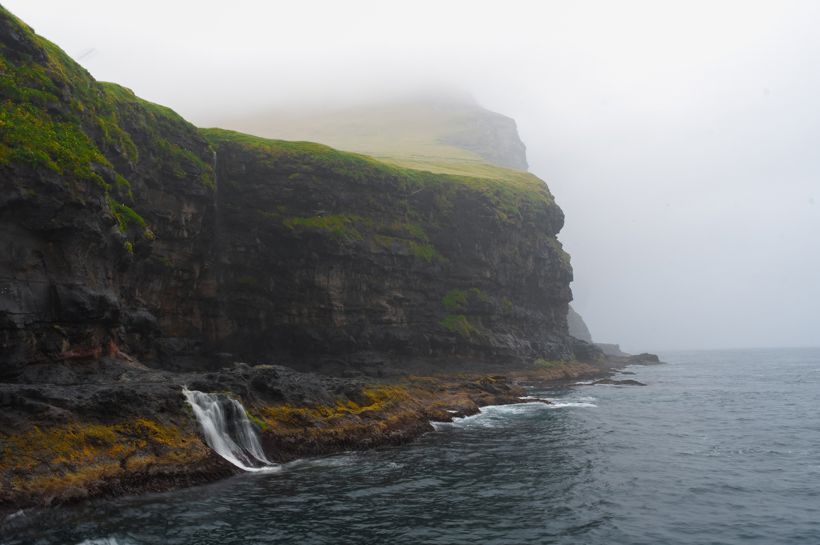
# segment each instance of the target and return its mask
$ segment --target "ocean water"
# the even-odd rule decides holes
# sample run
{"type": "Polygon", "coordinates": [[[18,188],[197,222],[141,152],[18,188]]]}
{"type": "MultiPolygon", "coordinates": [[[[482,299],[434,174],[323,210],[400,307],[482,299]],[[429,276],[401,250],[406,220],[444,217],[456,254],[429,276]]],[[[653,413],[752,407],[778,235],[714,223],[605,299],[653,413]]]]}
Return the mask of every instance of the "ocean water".
{"type": "Polygon", "coordinates": [[[23,513],[4,525],[0,543],[75,544],[379,544],[686,544],[820,544],[820,349],[675,352],[661,354],[667,365],[628,368],[622,378],[641,380],[647,387],[580,385],[570,389],[531,392],[555,400],[553,407],[537,403],[485,409],[482,414],[445,425],[409,445],[290,463],[275,473],[243,475],[206,486],[169,493],[88,503],[75,507],[23,513]]]}

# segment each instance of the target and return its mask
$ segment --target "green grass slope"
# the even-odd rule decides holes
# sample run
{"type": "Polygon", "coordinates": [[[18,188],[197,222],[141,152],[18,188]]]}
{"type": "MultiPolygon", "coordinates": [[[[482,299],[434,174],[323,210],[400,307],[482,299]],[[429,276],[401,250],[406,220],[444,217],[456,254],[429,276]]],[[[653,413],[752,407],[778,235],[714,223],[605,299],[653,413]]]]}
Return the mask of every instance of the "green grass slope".
{"type": "Polygon", "coordinates": [[[366,154],[395,165],[434,172],[486,178],[515,179],[526,167],[525,149],[518,136],[514,121],[501,115],[482,108],[469,99],[458,98],[436,99],[422,98],[385,103],[316,111],[272,111],[241,119],[228,120],[223,125],[240,131],[272,138],[321,142],[339,149],[366,154]]]}
{"type": "Polygon", "coordinates": [[[443,172],[421,167],[417,168],[408,167],[401,161],[391,161],[338,150],[322,144],[307,142],[268,139],[228,130],[215,129],[201,129],[201,133],[215,146],[224,143],[236,143],[258,152],[256,159],[262,162],[289,161],[310,164],[311,168],[318,169],[347,178],[372,179],[395,178],[410,190],[435,186],[443,195],[452,190],[466,188],[481,194],[493,205],[499,218],[505,221],[515,222],[527,208],[545,209],[554,205],[554,199],[545,183],[530,173],[482,164],[483,169],[476,171],[468,169],[456,172],[443,172]],[[476,175],[477,171],[487,175],[476,175]],[[498,175],[489,175],[494,172],[498,175]]]}

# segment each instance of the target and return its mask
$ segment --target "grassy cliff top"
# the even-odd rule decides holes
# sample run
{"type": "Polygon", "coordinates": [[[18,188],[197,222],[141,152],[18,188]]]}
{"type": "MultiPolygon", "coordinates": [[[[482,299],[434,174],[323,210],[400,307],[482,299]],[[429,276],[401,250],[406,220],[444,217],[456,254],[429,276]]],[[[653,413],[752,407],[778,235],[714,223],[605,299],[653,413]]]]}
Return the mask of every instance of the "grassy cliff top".
{"type": "Polygon", "coordinates": [[[30,28],[0,5],[0,168],[26,168],[58,174],[67,185],[89,183],[100,186],[113,207],[139,209],[139,193],[131,190],[134,177],[149,176],[157,180],[214,187],[209,144],[233,143],[263,152],[267,160],[289,157],[311,167],[320,166],[346,178],[391,177],[407,184],[475,190],[498,207],[499,216],[511,219],[527,207],[553,206],[553,197],[543,182],[527,172],[493,165],[481,154],[491,153],[494,147],[473,137],[489,131],[520,145],[520,159],[525,161],[513,120],[466,102],[407,104],[339,114],[333,123],[324,124],[326,134],[334,134],[336,147],[370,148],[372,157],[344,152],[319,144],[265,139],[225,130],[213,129],[199,131],[171,109],[137,98],[131,90],[112,83],[100,83],[57,46],[34,33],[30,28]],[[355,127],[348,124],[352,116],[360,121],[355,127]]]}
{"type": "Polygon", "coordinates": [[[140,148],[134,143],[135,132],[151,139],[151,151],[169,171],[179,173],[179,178],[191,177],[206,186],[213,183],[209,165],[187,147],[187,142],[200,137],[193,126],[171,110],[136,97],[132,91],[115,84],[98,82],[83,68],[57,46],[34,33],[30,28],[0,5],[0,167],[9,165],[57,173],[68,185],[91,181],[119,199],[133,199],[128,178],[140,160],[140,148]]]}
{"type": "Polygon", "coordinates": [[[441,173],[501,179],[515,176],[509,170],[526,170],[525,149],[518,136],[515,122],[511,119],[481,107],[468,98],[432,98],[422,97],[391,102],[333,109],[273,111],[242,119],[229,120],[224,125],[241,131],[272,138],[321,142],[340,149],[366,154],[399,166],[441,173]]]}
{"type": "Polygon", "coordinates": [[[374,158],[366,155],[342,151],[319,143],[268,139],[223,129],[201,129],[201,133],[216,147],[226,144],[238,145],[257,154],[257,159],[272,166],[278,164],[309,165],[313,168],[317,167],[336,177],[348,179],[377,181],[387,179],[393,179],[408,187],[452,189],[467,189],[484,195],[496,208],[501,219],[511,220],[520,215],[523,208],[534,207],[550,207],[554,205],[554,200],[545,183],[530,173],[486,165],[483,176],[457,174],[446,172],[434,172],[427,169],[411,168],[397,162],[374,158]]]}

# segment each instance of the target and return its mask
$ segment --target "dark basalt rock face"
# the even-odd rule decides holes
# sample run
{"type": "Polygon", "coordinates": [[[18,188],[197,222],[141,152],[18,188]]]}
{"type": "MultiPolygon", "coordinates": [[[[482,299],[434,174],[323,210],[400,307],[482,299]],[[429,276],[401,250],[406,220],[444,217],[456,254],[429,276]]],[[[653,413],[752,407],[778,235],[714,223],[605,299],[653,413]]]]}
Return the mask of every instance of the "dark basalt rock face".
{"type": "Polygon", "coordinates": [[[0,115],[4,121],[0,139],[0,375],[2,381],[25,379],[27,365],[116,355],[121,349],[156,360],[202,339],[202,315],[213,292],[207,279],[214,204],[211,148],[197,129],[168,109],[138,99],[128,90],[112,84],[99,84],[55,46],[34,35],[29,28],[0,7],[0,36],[16,38],[0,41],[0,55],[4,68],[0,81],[0,115]]]}
{"type": "Polygon", "coordinates": [[[318,146],[309,152],[293,149],[282,154],[281,145],[250,145],[234,140],[232,133],[210,133],[218,155],[219,205],[219,289],[222,308],[218,342],[221,349],[247,360],[262,354],[314,368],[319,362],[365,368],[402,360],[437,360],[506,363],[528,363],[539,354],[572,355],[564,318],[571,272],[555,237],[564,216],[551,201],[522,206],[516,219],[498,217],[493,201],[483,193],[444,176],[422,175],[418,178],[318,146]],[[342,169],[334,163],[343,160],[349,163],[342,169]]]}
{"type": "Polygon", "coordinates": [[[657,355],[649,353],[643,353],[627,357],[627,364],[642,365],[653,365],[662,363],[657,355]]]}
{"type": "Polygon", "coordinates": [[[168,109],[143,101],[121,86],[99,83],[60,51],[0,7],[0,113],[5,124],[0,147],[0,382],[40,382],[41,365],[111,357],[137,360],[168,370],[216,369],[229,360],[272,361],[311,370],[380,372],[426,365],[519,366],[537,359],[573,358],[575,342],[567,333],[566,317],[572,268],[556,237],[564,218],[545,185],[532,176],[516,186],[499,180],[469,179],[404,170],[316,145],[265,141],[222,131],[200,131],[168,109]]]}

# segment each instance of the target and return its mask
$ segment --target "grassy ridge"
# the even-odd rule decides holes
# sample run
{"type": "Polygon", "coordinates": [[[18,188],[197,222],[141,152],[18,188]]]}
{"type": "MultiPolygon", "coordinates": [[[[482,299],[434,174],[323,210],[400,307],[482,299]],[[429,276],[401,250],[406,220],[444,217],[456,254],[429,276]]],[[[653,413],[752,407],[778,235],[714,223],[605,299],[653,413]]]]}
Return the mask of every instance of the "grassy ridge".
{"type": "Polygon", "coordinates": [[[395,180],[409,191],[433,188],[445,195],[449,191],[468,189],[480,193],[492,203],[500,219],[511,222],[520,218],[524,209],[535,207],[549,207],[554,205],[554,200],[545,183],[532,174],[483,164],[485,176],[473,176],[434,172],[407,167],[392,161],[388,162],[364,155],[340,151],[321,144],[268,139],[223,129],[211,128],[200,131],[213,145],[237,144],[255,153],[255,158],[263,164],[274,167],[278,164],[297,163],[308,173],[311,169],[318,169],[328,174],[347,179],[371,182],[386,179],[395,180]]]}
{"type": "MultiPolygon", "coordinates": [[[[133,183],[139,174],[168,182],[195,183],[207,187],[214,187],[212,167],[190,148],[198,140],[198,148],[208,148],[193,126],[169,109],[138,98],[128,89],[112,83],[100,83],[57,46],[39,36],[0,5],[0,168],[24,169],[38,172],[32,181],[52,173],[67,192],[59,198],[87,204],[89,196],[101,191],[107,210],[121,230],[130,236],[152,238],[153,234],[140,214],[140,197],[133,183]]],[[[33,187],[26,187],[29,197],[37,194],[33,187]]],[[[129,240],[125,247],[130,251],[132,244],[129,240]]]]}
{"type": "Polygon", "coordinates": [[[238,130],[271,138],[322,142],[339,149],[366,154],[389,163],[432,172],[501,179],[515,175],[514,170],[490,166],[493,161],[481,156],[478,148],[469,145],[467,141],[479,139],[497,122],[514,130],[514,121],[479,107],[468,98],[422,98],[380,104],[304,112],[295,111],[267,112],[249,118],[226,121],[227,125],[238,130]]]}
{"type": "Polygon", "coordinates": [[[516,222],[527,208],[553,206],[553,197],[543,182],[529,173],[488,165],[472,152],[442,143],[436,136],[450,129],[469,125],[470,112],[458,111],[444,116],[415,111],[403,112],[401,131],[396,129],[394,115],[382,133],[370,138],[354,128],[339,133],[381,143],[384,154],[376,158],[337,150],[320,144],[266,139],[219,129],[198,130],[170,109],[138,98],[130,90],[115,84],[96,82],[90,74],[55,45],[42,38],[0,6],[0,167],[19,165],[56,173],[78,199],[85,191],[86,182],[101,188],[111,213],[121,227],[146,224],[141,220],[139,197],[132,184],[136,172],[156,171],[157,179],[199,184],[210,189],[215,183],[205,142],[204,150],[190,147],[200,133],[213,144],[232,142],[256,151],[258,160],[268,164],[283,161],[298,163],[307,175],[313,168],[362,182],[389,178],[411,191],[434,188],[445,200],[453,191],[472,190],[486,197],[503,221],[516,222]]]}

